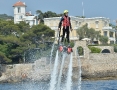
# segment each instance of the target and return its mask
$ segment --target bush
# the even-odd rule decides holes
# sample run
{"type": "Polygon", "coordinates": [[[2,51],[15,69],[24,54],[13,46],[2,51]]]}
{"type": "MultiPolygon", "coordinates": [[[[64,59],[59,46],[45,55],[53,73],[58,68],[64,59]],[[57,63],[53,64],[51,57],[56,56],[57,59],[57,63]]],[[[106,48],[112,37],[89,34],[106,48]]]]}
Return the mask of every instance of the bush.
{"type": "Polygon", "coordinates": [[[100,53],[101,51],[101,49],[100,48],[88,46],[88,47],[91,51],[91,53],[100,53]]]}
{"type": "Polygon", "coordinates": [[[114,45],[114,52],[116,52],[117,54],[117,45],[114,45]]]}
{"type": "Polygon", "coordinates": [[[72,40],[70,43],[71,48],[72,47],[74,47],[74,42],[72,40]]]}
{"type": "Polygon", "coordinates": [[[78,49],[78,54],[81,55],[79,56],[84,55],[84,51],[82,47],[80,46],[76,49],[78,49]]]}

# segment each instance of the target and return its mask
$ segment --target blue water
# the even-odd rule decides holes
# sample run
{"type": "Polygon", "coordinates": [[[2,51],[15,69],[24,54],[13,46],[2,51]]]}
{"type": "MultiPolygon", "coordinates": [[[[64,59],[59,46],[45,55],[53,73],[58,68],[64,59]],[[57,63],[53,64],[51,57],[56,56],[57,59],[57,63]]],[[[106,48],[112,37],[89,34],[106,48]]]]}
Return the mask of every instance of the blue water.
{"type": "MultiPolygon", "coordinates": [[[[12,84],[14,83],[10,84],[6,83],[0,84],[0,90],[48,90],[49,84],[46,82],[21,82],[23,83],[18,83],[12,84]]],[[[82,89],[80,90],[117,90],[117,80],[101,80],[97,81],[82,81],[82,87],[81,85],[82,89]]],[[[77,86],[78,87],[76,83],[74,83],[72,89],[73,90],[77,90],[77,86]]]]}

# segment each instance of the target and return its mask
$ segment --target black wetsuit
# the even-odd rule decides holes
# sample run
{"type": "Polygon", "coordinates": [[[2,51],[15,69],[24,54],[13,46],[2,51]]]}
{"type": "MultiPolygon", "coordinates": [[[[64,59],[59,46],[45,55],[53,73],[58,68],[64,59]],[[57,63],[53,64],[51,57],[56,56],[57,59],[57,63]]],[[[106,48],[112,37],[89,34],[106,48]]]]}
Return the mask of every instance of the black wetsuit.
{"type": "MultiPolygon", "coordinates": [[[[70,26],[68,26],[64,27],[66,26],[63,26],[63,33],[61,42],[63,42],[65,34],[66,33],[67,34],[66,39],[67,37],[67,42],[69,43],[69,27],[71,28],[70,29],[72,29],[70,20],[70,16],[69,19],[70,26]]],[[[57,27],[61,28],[62,23],[64,19],[64,17],[62,17],[59,23],[59,26],[57,27]]],[[[67,17],[66,15],[65,17],[67,17]]]]}

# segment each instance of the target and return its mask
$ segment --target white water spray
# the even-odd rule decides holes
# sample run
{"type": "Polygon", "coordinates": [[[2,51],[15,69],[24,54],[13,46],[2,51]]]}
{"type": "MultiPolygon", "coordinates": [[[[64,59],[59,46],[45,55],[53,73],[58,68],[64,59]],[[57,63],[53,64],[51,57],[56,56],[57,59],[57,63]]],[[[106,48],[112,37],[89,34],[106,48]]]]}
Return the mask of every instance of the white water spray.
{"type": "Polygon", "coordinates": [[[52,58],[54,47],[55,44],[53,43],[51,51],[50,60],[50,71],[52,71],[52,67],[51,69],[52,63],[52,58]]]}
{"type": "Polygon", "coordinates": [[[70,61],[68,71],[67,75],[66,88],[65,90],[71,90],[72,84],[72,58],[73,60],[72,56],[72,52],[70,56],[70,61]]]}
{"type": "Polygon", "coordinates": [[[65,58],[65,54],[64,55],[63,53],[62,62],[59,75],[58,79],[57,90],[60,90],[61,79],[63,67],[65,58]]]}
{"type": "Polygon", "coordinates": [[[78,66],[79,70],[78,75],[78,90],[81,90],[81,72],[82,74],[81,67],[81,63],[80,58],[78,52],[78,50],[76,50],[76,51],[78,58],[78,66]]]}
{"type": "Polygon", "coordinates": [[[56,56],[54,66],[53,71],[51,75],[50,87],[49,90],[55,90],[56,84],[57,80],[56,82],[57,74],[58,69],[57,71],[58,61],[58,51],[57,49],[56,56]]]}

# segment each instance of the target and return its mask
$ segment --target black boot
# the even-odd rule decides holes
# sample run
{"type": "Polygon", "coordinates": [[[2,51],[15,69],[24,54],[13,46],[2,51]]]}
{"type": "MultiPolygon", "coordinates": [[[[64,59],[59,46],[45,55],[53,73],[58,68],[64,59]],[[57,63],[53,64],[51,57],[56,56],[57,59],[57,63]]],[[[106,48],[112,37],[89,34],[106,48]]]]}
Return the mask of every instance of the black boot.
{"type": "Polygon", "coordinates": [[[70,43],[69,39],[67,39],[67,42],[70,43]]]}

